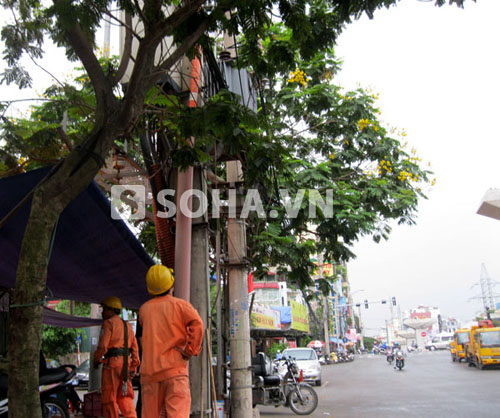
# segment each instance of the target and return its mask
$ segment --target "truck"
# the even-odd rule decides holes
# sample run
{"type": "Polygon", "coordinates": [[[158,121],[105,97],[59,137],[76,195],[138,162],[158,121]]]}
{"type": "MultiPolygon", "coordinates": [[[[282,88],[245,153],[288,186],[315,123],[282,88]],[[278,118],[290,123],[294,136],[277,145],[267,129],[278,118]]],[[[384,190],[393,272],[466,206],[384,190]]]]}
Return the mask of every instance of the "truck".
{"type": "Polygon", "coordinates": [[[452,341],[450,342],[452,362],[456,362],[454,361],[460,362],[466,358],[465,349],[467,344],[469,343],[470,333],[471,330],[467,328],[462,328],[455,331],[452,341]]]}
{"type": "Polygon", "coordinates": [[[466,354],[469,367],[475,366],[479,369],[483,369],[485,366],[496,365],[500,365],[500,327],[488,327],[484,328],[475,326],[471,328],[470,335],[470,340],[468,344],[466,344],[466,354]]]}

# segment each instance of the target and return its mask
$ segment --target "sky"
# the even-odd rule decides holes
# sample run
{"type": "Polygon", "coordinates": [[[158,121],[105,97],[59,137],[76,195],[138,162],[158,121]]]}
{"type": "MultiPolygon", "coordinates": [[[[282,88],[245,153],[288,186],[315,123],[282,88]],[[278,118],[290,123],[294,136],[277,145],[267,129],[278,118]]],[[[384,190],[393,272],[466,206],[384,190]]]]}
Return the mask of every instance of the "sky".
{"type": "MultiPolygon", "coordinates": [[[[378,106],[382,112],[382,120],[390,126],[405,129],[409,146],[415,148],[424,162],[430,162],[437,182],[427,194],[428,198],[419,204],[417,225],[409,227],[393,224],[393,230],[388,241],[377,244],[369,237],[364,237],[352,248],[358,258],[348,263],[348,274],[354,295],[354,301],[378,301],[395,297],[402,312],[421,305],[438,307],[444,317],[454,317],[463,321],[471,320],[482,308],[482,301],[473,297],[481,295],[480,286],[472,287],[479,282],[482,262],[493,281],[500,279],[500,221],[476,214],[486,189],[500,187],[500,133],[499,129],[500,61],[498,43],[500,39],[500,0],[467,1],[463,10],[453,6],[436,7],[432,4],[413,0],[403,0],[398,6],[378,11],[372,21],[365,17],[347,27],[339,39],[335,54],[343,60],[343,68],[337,79],[337,83],[347,88],[367,87],[379,95],[378,106]]],[[[390,306],[375,302],[361,312],[367,335],[374,334],[390,317],[390,306]]]]}
{"type": "MultiPolygon", "coordinates": [[[[402,312],[422,305],[439,307],[443,315],[469,321],[482,307],[481,300],[469,300],[480,295],[479,283],[482,262],[493,280],[500,280],[500,222],[475,214],[488,187],[500,187],[499,159],[500,155],[500,138],[498,110],[500,62],[499,54],[500,26],[496,23],[500,13],[500,0],[467,0],[464,10],[451,5],[438,8],[431,3],[414,0],[402,0],[398,6],[376,12],[373,21],[365,17],[347,27],[338,40],[337,55],[345,63],[336,81],[347,88],[366,87],[378,94],[382,118],[387,124],[406,131],[409,146],[415,148],[425,163],[430,162],[438,182],[428,193],[429,199],[420,203],[416,226],[395,226],[388,241],[377,244],[368,237],[363,238],[353,247],[358,259],[348,263],[348,271],[355,302],[366,300],[372,302],[368,310],[362,309],[363,320],[368,335],[375,334],[390,316],[389,306],[376,302],[395,297],[402,312]]],[[[29,65],[34,75],[35,91],[20,91],[14,86],[0,85],[0,99],[36,97],[50,82],[50,76],[29,65]]],[[[42,65],[56,76],[63,78],[72,65],[67,66],[62,52],[50,49],[42,65]]],[[[8,16],[3,11],[0,15],[2,22],[8,16]]]]}

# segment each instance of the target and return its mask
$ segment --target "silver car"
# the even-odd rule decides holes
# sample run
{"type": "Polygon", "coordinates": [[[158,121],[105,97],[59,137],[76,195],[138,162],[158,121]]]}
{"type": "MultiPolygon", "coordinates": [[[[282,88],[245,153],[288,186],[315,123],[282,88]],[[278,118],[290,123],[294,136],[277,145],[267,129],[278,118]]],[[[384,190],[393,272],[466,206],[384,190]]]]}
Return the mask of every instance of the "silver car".
{"type": "MultiPolygon", "coordinates": [[[[317,386],[321,386],[322,380],[321,369],[321,365],[314,349],[304,347],[302,348],[290,348],[283,351],[282,356],[293,359],[297,364],[300,370],[302,370],[304,381],[309,383],[313,383],[317,386]]],[[[281,366],[278,370],[279,374],[284,376],[286,373],[286,366],[281,366]]]]}

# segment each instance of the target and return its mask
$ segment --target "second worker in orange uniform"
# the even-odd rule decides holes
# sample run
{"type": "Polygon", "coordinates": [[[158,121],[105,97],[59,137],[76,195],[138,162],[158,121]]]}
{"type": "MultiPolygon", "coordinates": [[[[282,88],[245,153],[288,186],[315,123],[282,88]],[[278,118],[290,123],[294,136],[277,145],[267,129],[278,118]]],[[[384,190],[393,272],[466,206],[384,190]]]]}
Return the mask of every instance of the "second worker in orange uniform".
{"type": "Polygon", "coordinates": [[[142,418],[158,418],[163,408],[168,418],[189,418],[191,402],[188,368],[188,359],[200,353],[203,336],[203,323],[199,314],[189,302],[175,297],[171,295],[174,279],[170,269],[162,265],[154,265],[149,270],[146,277],[148,292],[154,297],[140,307],[139,320],[142,327],[142,357],[141,372],[142,418]]]}

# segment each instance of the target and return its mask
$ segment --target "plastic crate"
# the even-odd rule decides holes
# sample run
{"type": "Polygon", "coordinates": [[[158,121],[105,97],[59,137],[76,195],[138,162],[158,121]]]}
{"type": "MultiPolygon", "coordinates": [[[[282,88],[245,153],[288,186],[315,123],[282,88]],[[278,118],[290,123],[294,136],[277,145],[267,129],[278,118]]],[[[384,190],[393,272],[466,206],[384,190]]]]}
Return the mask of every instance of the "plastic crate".
{"type": "Polygon", "coordinates": [[[101,394],[97,391],[93,391],[95,392],[90,392],[84,395],[83,415],[86,417],[103,417],[102,405],[101,394]]]}

